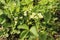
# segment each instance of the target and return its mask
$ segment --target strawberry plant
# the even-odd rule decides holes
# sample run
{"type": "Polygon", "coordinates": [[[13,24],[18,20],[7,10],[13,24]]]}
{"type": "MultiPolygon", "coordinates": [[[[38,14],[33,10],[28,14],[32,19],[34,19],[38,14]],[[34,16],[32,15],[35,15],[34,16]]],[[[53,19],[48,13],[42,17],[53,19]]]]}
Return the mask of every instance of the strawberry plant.
{"type": "Polygon", "coordinates": [[[60,1],[58,0],[0,0],[0,37],[4,37],[2,38],[6,37],[7,39],[8,40],[54,40],[58,39],[59,40],[59,36],[57,37],[58,36],[56,35],[60,35],[60,18],[59,20],[60,16],[60,1]]]}

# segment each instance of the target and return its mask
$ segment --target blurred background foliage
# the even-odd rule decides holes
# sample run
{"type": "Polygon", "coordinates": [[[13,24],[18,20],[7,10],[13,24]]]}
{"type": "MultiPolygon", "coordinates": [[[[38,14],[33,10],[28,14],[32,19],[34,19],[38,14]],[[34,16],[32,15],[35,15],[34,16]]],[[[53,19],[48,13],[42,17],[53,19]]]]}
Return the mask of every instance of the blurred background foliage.
{"type": "Polygon", "coordinates": [[[0,0],[0,37],[6,38],[5,37],[8,39],[6,40],[60,40],[60,1],[58,0],[0,0]]]}

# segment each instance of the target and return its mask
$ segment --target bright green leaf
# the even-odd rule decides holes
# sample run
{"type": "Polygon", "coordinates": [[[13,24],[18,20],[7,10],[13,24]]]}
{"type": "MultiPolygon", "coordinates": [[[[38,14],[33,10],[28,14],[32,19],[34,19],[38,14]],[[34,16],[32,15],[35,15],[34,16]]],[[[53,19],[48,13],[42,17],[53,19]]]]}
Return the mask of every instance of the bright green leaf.
{"type": "Polygon", "coordinates": [[[26,38],[27,35],[29,31],[25,30],[23,31],[22,32],[20,36],[21,40],[24,40],[22,39],[26,38]]]}
{"type": "Polygon", "coordinates": [[[18,29],[29,29],[29,27],[25,24],[21,25],[20,26],[19,24],[18,29]]]}
{"type": "Polygon", "coordinates": [[[38,33],[36,27],[37,26],[32,26],[30,30],[31,33],[34,33],[32,34],[38,37],[38,33]]]}

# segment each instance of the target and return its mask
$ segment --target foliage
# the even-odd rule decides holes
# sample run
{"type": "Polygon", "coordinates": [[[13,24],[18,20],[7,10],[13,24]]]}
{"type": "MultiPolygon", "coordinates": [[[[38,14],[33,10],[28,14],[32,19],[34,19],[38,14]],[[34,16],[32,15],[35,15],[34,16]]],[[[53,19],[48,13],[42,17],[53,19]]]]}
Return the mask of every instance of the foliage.
{"type": "Polygon", "coordinates": [[[58,0],[0,0],[0,36],[3,37],[1,36],[9,38],[7,39],[9,40],[16,40],[16,39],[13,38],[19,38],[17,40],[56,40],[55,39],[53,36],[53,35],[58,33],[58,31],[60,31],[59,27],[60,29],[60,22],[59,21],[55,22],[56,20],[60,20],[59,19],[56,15],[57,15],[56,12],[58,10],[60,10],[60,1],[58,0]],[[18,37],[16,37],[17,34],[18,37]]]}

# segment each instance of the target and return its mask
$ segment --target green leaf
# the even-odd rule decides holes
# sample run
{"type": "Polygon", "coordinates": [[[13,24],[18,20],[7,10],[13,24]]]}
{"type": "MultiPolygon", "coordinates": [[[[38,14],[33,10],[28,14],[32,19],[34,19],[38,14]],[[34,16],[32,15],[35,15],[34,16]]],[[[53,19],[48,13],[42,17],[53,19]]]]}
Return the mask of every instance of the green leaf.
{"type": "Polygon", "coordinates": [[[30,31],[24,30],[21,34],[20,36],[21,40],[23,40],[25,37],[26,39],[26,37],[29,32],[30,31]]]}
{"type": "Polygon", "coordinates": [[[29,27],[25,24],[21,25],[20,25],[16,28],[21,29],[27,29],[28,31],[29,27]]]}
{"type": "Polygon", "coordinates": [[[0,31],[0,35],[1,37],[4,33],[4,31],[0,31]]]}
{"type": "Polygon", "coordinates": [[[32,2],[34,0],[25,0],[26,4],[28,4],[32,2]]]}
{"type": "Polygon", "coordinates": [[[32,3],[33,0],[22,0],[21,3],[23,5],[29,4],[32,3]]]}
{"type": "Polygon", "coordinates": [[[34,36],[35,35],[37,37],[38,37],[38,33],[36,27],[34,26],[32,26],[30,30],[31,34],[32,32],[34,36]]]}
{"type": "Polygon", "coordinates": [[[2,9],[1,11],[0,9],[0,15],[4,14],[3,13],[2,9]]]}
{"type": "Polygon", "coordinates": [[[39,36],[40,40],[46,40],[47,38],[47,33],[45,31],[41,31],[39,34],[39,36]]]}
{"type": "Polygon", "coordinates": [[[3,19],[1,17],[0,19],[0,23],[1,23],[3,19]]]}
{"type": "Polygon", "coordinates": [[[27,40],[36,40],[36,37],[35,36],[30,34],[29,39],[27,40]]]}
{"type": "Polygon", "coordinates": [[[38,3],[40,3],[40,5],[44,5],[48,3],[48,0],[42,0],[38,3]]]}
{"type": "Polygon", "coordinates": [[[46,12],[48,13],[44,13],[44,19],[48,24],[50,20],[52,15],[50,14],[52,13],[46,12]]]}

